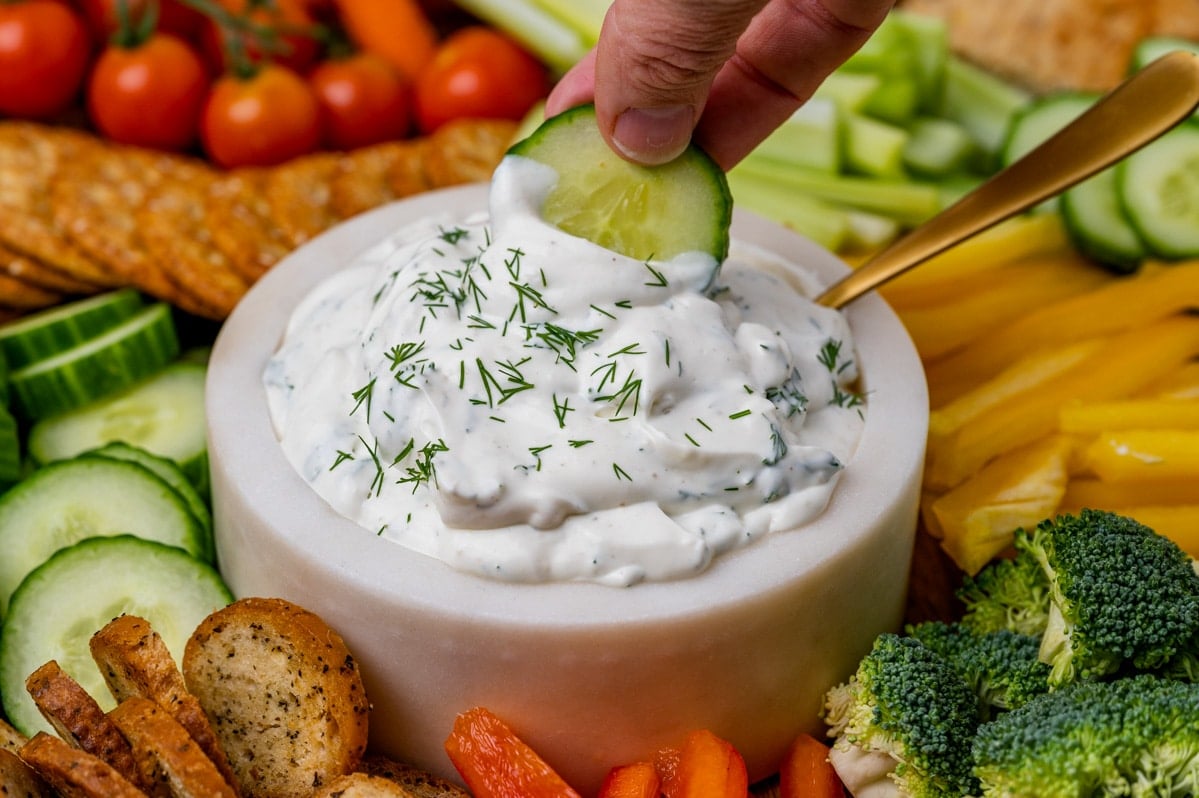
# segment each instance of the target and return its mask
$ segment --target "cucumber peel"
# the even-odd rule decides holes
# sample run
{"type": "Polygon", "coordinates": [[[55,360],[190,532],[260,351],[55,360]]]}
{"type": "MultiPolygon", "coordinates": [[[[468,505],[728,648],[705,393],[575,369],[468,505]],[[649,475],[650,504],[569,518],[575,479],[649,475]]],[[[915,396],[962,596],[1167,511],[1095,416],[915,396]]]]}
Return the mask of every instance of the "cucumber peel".
{"type": "Polygon", "coordinates": [[[728,253],[732,200],[725,174],[711,158],[694,144],[672,162],[651,168],[626,161],[612,151],[599,132],[593,105],[578,106],[551,118],[508,151],[508,157],[523,157],[549,166],[557,172],[557,180],[546,197],[541,210],[542,218],[564,231],[637,260],[666,260],[686,252],[701,251],[722,262],[728,253]]]}

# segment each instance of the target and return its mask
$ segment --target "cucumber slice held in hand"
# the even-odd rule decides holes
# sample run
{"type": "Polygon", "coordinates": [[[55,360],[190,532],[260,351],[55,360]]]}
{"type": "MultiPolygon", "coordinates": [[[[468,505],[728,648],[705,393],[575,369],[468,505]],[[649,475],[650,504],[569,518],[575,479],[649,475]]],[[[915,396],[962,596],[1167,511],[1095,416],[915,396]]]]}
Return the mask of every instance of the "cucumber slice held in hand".
{"type": "Polygon", "coordinates": [[[625,160],[611,150],[598,129],[594,106],[577,106],[547,120],[530,135],[510,148],[508,156],[526,157],[556,170],[558,179],[547,195],[541,210],[543,219],[564,231],[637,260],[666,260],[686,252],[701,251],[722,262],[728,254],[732,199],[723,170],[695,144],[670,163],[648,168],[625,160]]]}
{"type": "Polygon", "coordinates": [[[26,676],[52,658],[107,710],[115,703],[89,651],[89,637],[113,618],[126,612],[146,619],[162,639],[176,660],[181,660],[188,637],[205,617],[233,601],[229,590],[213,568],[175,547],[126,535],[87,539],[61,550],[29,574],[15,592],[0,637],[0,695],[10,722],[28,736],[40,731],[52,731],[25,689],[26,676]]]}

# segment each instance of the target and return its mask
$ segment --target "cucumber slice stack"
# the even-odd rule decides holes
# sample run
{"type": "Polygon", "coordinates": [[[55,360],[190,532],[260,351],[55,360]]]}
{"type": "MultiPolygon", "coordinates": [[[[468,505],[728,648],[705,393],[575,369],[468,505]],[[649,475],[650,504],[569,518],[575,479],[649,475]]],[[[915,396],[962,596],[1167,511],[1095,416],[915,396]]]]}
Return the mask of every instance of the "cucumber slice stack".
{"type": "Polygon", "coordinates": [[[10,378],[13,396],[18,411],[29,418],[42,418],[76,408],[126,387],[158,371],[178,355],[180,348],[169,306],[164,303],[156,303],[138,311],[105,331],[78,344],[13,371],[10,378]]]}
{"type": "Polygon", "coordinates": [[[107,709],[115,703],[91,657],[88,645],[90,635],[120,613],[131,613],[148,620],[177,660],[181,660],[188,635],[207,615],[231,602],[233,598],[214,568],[176,547],[127,535],[88,538],[58,551],[28,574],[12,598],[0,641],[0,693],[8,720],[26,735],[53,731],[37,709],[24,686],[26,676],[52,658],[107,709]]]}
{"type": "Polygon", "coordinates": [[[651,168],[623,160],[612,151],[599,132],[593,105],[575,107],[551,118],[509,150],[509,156],[522,156],[554,168],[559,178],[543,202],[542,217],[562,230],[638,260],[665,260],[685,252],[699,251],[710,254],[719,264],[728,254],[732,199],[724,172],[705,152],[693,145],[671,163],[651,168]]]}
{"type": "Polygon", "coordinates": [[[133,289],[121,289],[65,304],[28,316],[0,327],[0,349],[12,370],[19,369],[40,360],[51,358],[108,330],[133,315],[144,306],[141,296],[133,289]]]}

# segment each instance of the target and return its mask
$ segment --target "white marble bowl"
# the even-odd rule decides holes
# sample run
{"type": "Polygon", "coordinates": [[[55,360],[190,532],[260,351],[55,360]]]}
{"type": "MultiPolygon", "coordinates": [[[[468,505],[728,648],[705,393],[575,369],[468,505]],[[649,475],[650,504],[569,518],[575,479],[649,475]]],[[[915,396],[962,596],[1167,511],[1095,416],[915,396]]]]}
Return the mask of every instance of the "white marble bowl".
{"type": "MultiPolygon", "coordinates": [[[[797,732],[820,730],[818,714],[826,689],[849,675],[876,635],[900,624],[912,547],[927,424],[927,392],[921,365],[905,330],[885,303],[871,295],[848,307],[869,404],[861,442],[823,516],[802,529],[770,536],[719,558],[707,571],[691,579],[618,588],[589,584],[507,584],[466,575],[352,524],[331,510],[292,469],[273,436],[261,375],[294,306],[313,285],[408,220],[447,210],[464,213],[486,207],[486,186],[472,186],[421,195],[356,217],[297,250],[256,285],[224,325],[211,356],[207,405],[217,548],[222,571],[235,595],[280,596],[317,612],[342,634],[360,662],[372,704],[371,747],[443,775],[456,777],[442,746],[457,713],[479,704],[493,709],[583,794],[594,793],[607,769],[679,742],[688,730],[704,726],[732,742],[745,757],[752,779],[768,776],[797,732]]],[[[733,235],[784,255],[830,282],[846,272],[844,264],[815,244],[754,215],[738,214],[733,235]]]]}

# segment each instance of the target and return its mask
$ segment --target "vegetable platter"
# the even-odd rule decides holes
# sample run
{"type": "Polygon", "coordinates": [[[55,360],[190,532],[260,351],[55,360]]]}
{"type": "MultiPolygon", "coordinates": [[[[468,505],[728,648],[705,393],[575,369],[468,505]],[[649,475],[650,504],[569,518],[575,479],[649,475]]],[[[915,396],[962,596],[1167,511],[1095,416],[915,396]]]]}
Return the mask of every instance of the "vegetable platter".
{"type": "MultiPolygon", "coordinates": [[[[142,585],[195,584],[195,591],[175,596],[165,634],[175,649],[208,612],[231,600],[213,567],[202,417],[204,347],[240,296],[284,254],[344,218],[416,192],[486,178],[552,80],[593,45],[607,3],[494,0],[416,5],[348,0],[270,3],[27,1],[0,6],[0,31],[11,25],[29,45],[0,53],[0,347],[6,363],[0,383],[0,537],[6,540],[0,603],[8,614],[0,644],[0,688],[9,720],[25,717],[14,700],[30,664],[15,641],[86,635],[103,625],[108,608],[77,591],[79,581],[127,571],[142,585]],[[122,546],[61,539],[62,550],[37,550],[3,531],[13,525],[46,525],[63,506],[75,506],[122,546]],[[448,90],[456,69],[507,77],[463,98],[448,90]],[[128,92],[118,76],[140,62],[174,79],[128,92]],[[278,112],[236,128],[229,109],[270,96],[278,112]],[[35,92],[11,77],[34,67],[54,76],[35,92]],[[43,613],[81,622],[83,627],[42,623],[43,613]],[[181,103],[179,114],[146,112],[166,102],[181,103]],[[339,106],[336,86],[349,86],[355,101],[339,106]]],[[[755,786],[740,781],[736,752],[708,730],[695,730],[645,762],[614,763],[604,795],[842,795],[845,788],[828,761],[832,739],[870,731],[840,709],[870,705],[861,687],[915,650],[958,645],[955,636],[1019,634],[1060,680],[1071,660],[1095,680],[1070,688],[1097,705],[1125,699],[1102,691],[1111,675],[1045,632],[1073,622],[1066,593],[1048,595],[1039,579],[1055,574],[1053,558],[1027,564],[1059,531],[1052,518],[1085,518],[1121,541],[1132,518],[1168,551],[1199,558],[1199,225],[1195,220],[1199,127],[1188,122],[1150,148],[1030,214],[1004,223],[886,286],[881,292],[903,320],[924,359],[932,405],[923,504],[905,629],[868,656],[830,717],[831,739],[798,739],[774,779],[755,786]],[[995,625],[998,617],[1032,619],[1027,627],[995,625]]],[[[963,16],[951,0],[911,0],[781,129],[728,175],[735,202],[796,229],[854,263],[884,246],[1067,122],[1127,73],[1169,49],[1195,49],[1199,31],[1192,6],[1130,1],[1099,20],[1091,3],[1041,0],[963,16]],[[1045,46],[1024,37],[1029,58],[1005,36],[1028,36],[1036,5],[1040,29],[1079,32],[1045,46]]],[[[460,726],[448,731],[447,752],[477,795],[493,794],[493,779],[512,764],[527,793],[572,795],[513,729],[485,708],[464,707],[460,726]]],[[[1012,749],[1003,725],[986,733],[993,794],[1025,794],[1016,777],[1040,779],[1045,764],[1012,749]]],[[[1148,730],[1182,705],[1173,688],[1140,680],[1119,687],[1160,712],[1139,719],[1148,730]]],[[[908,794],[965,794],[977,784],[925,783],[943,764],[904,771],[908,794]]],[[[1194,676],[1173,654],[1147,656],[1131,669],[1194,676]]],[[[1018,716],[1011,705],[986,710],[1028,723],[1065,718],[1040,704],[1018,716]]],[[[1109,772],[1080,794],[1123,794],[1109,772]]],[[[1125,738],[1096,727],[1116,747],[1152,744],[1125,738]]],[[[1196,786],[1162,781],[1163,794],[1186,794],[1196,786]]]]}

